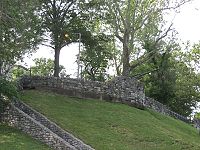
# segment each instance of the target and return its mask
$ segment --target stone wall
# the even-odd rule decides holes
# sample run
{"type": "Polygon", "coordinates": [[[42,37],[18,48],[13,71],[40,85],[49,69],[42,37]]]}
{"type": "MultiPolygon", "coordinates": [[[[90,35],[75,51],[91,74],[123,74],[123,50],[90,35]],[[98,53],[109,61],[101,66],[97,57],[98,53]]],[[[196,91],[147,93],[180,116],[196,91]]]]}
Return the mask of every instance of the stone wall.
{"type": "Polygon", "coordinates": [[[196,129],[197,127],[197,129],[199,132],[200,135],[200,119],[196,118],[193,119],[193,124],[196,129]]]}
{"type": "MultiPolygon", "coordinates": [[[[93,98],[102,100],[102,99],[111,101],[116,102],[120,102],[135,106],[141,108],[149,108],[154,110],[160,113],[170,116],[188,123],[191,122],[187,118],[176,113],[172,111],[166,106],[151,98],[145,96],[143,86],[139,82],[134,79],[120,76],[106,83],[81,80],[67,78],[41,77],[23,77],[19,82],[20,88],[51,90],[58,93],[76,97],[85,98],[93,98]]],[[[47,144],[51,147],[57,150],[61,149],[64,150],[95,150],[80,140],[76,138],[71,134],[65,131],[58,126],[54,123],[50,121],[44,116],[38,112],[34,110],[24,103],[17,100],[14,100],[7,110],[3,115],[3,121],[7,122],[11,125],[21,130],[35,138],[47,144]]],[[[196,121],[195,124],[199,127],[200,121],[196,121]]]]}
{"type": "Polygon", "coordinates": [[[4,122],[8,122],[9,124],[10,125],[17,128],[30,135],[34,138],[39,140],[45,143],[55,150],[76,150],[76,148],[72,146],[54,133],[50,130],[35,120],[13,105],[11,104],[7,110],[4,114],[4,122]]]}
{"type": "Polygon", "coordinates": [[[161,103],[157,101],[154,100],[154,99],[147,97],[146,97],[144,102],[144,106],[147,108],[149,108],[155,110],[155,111],[163,114],[166,115],[170,116],[174,118],[178,119],[187,123],[189,123],[192,121],[188,119],[188,118],[181,115],[177,113],[170,110],[171,109],[161,103]]]}
{"type": "Polygon", "coordinates": [[[143,85],[135,79],[133,78],[120,76],[113,79],[114,80],[109,81],[106,83],[107,87],[103,92],[109,95],[110,95],[111,98],[115,100],[113,101],[128,102],[133,103],[138,105],[142,105],[142,107],[145,100],[145,97],[143,85]]]}
{"type": "Polygon", "coordinates": [[[124,103],[138,108],[149,108],[154,110],[160,113],[170,116],[188,123],[189,122],[191,121],[187,119],[187,118],[172,111],[164,105],[157,101],[151,98],[145,97],[143,85],[139,82],[133,78],[120,76],[113,79],[105,83],[90,81],[89,81],[67,78],[61,79],[63,78],[45,77],[40,77],[37,76],[33,77],[23,77],[20,81],[21,86],[25,88],[46,89],[62,94],[65,94],[69,96],[73,96],[83,98],[91,98],[102,99],[111,101],[124,103]]]}
{"type": "Polygon", "coordinates": [[[91,98],[98,99],[102,100],[102,99],[110,101],[127,103],[130,104],[134,105],[137,107],[143,107],[143,101],[145,100],[144,89],[142,84],[141,84],[136,80],[132,78],[129,78],[121,76],[113,79],[106,83],[90,81],[81,80],[68,78],[64,78],[46,77],[32,76],[34,77],[23,77],[19,82],[22,87],[26,89],[26,88],[43,89],[51,90],[58,93],[81,98],[91,98]]]}
{"type": "Polygon", "coordinates": [[[57,135],[65,141],[74,147],[78,150],[94,150],[88,145],[87,145],[80,140],[75,137],[71,134],[67,132],[51,121],[49,120],[43,115],[30,107],[21,101],[15,100],[12,101],[13,105],[22,111],[35,120],[50,130],[55,134],[57,135]]]}

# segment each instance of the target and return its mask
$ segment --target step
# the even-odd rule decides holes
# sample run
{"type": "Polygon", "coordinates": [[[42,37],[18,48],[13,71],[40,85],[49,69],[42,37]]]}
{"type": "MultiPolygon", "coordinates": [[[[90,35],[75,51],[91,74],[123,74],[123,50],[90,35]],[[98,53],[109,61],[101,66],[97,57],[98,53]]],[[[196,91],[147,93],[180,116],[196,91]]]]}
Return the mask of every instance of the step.
{"type": "Polygon", "coordinates": [[[57,135],[70,144],[78,150],[95,150],[92,147],[86,144],[71,134],[67,132],[60,127],[55,123],[51,121],[43,115],[32,108],[26,104],[16,99],[13,102],[14,105],[22,111],[37,121],[57,135]]]}
{"type": "Polygon", "coordinates": [[[7,110],[4,115],[6,116],[5,118],[8,124],[18,129],[31,136],[35,139],[39,140],[44,143],[45,143],[55,150],[77,150],[77,149],[67,142],[57,135],[34,119],[27,114],[22,111],[18,108],[11,104],[7,110]]]}

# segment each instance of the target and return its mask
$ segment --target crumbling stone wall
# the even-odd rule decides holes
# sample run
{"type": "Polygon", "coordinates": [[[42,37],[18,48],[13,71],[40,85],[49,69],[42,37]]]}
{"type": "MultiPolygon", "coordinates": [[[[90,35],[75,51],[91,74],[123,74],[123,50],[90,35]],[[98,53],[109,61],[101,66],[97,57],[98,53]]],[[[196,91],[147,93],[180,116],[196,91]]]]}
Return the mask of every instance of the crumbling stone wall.
{"type": "Polygon", "coordinates": [[[80,140],[75,137],[71,134],[67,132],[54,123],[48,119],[43,115],[30,107],[21,101],[20,101],[16,99],[12,102],[14,106],[22,111],[39,123],[49,129],[55,134],[57,135],[64,140],[74,147],[78,150],[94,150],[94,149],[84,143],[80,140]]]}
{"type": "MultiPolygon", "coordinates": [[[[89,81],[67,78],[43,77],[35,76],[33,77],[23,77],[19,82],[19,88],[24,89],[22,88],[36,89],[51,90],[58,93],[83,98],[91,98],[109,100],[115,102],[120,102],[142,108],[150,108],[158,112],[181,120],[187,122],[191,122],[187,118],[176,113],[172,111],[166,106],[151,98],[145,97],[143,85],[136,80],[132,78],[126,77],[121,76],[109,81],[110,82],[105,83],[89,81]]],[[[22,102],[18,101],[13,101],[13,102],[3,115],[3,120],[13,126],[29,134],[33,137],[42,141],[47,144],[51,147],[57,150],[61,149],[64,150],[94,150],[92,148],[70,134],[63,130],[54,123],[50,121],[45,117],[22,102]]],[[[196,121],[198,128],[200,123],[196,121]]]]}
{"type": "Polygon", "coordinates": [[[192,121],[186,117],[183,116],[177,113],[170,110],[171,109],[161,103],[157,101],[154,100],[154,99],[147,97],[145,97],[144,105],[147,109],[148,108],[155,110],[155,111],[163,114],[168,115],[174,118],[178,119],[187,123],[189,123],[192,121]]]}
{"type": "Polygon", "coordinates": [[[144,109],[144,105],[143,104],[145,100],[144,88],[142,84],[135,79],[130,77],[119,76],[105,83],[107,87],[108,88],[105,88],[103,92],[107,94],[105,95],[109,95],[110,99],[115,102],[119,102],[127,104],[141,109],[144,109]]]}
{"type": "Polygon", "coordinates": [[[67,78],[45,77],[34,76],[32,77],[23,77],[20,81],[21,86],[25,88],[45,89],[54,91],[55,92],[62,94],[67,94],[65,95],[83,98],[91,98],[98,99],[102,100],[102,99],[111,101],[118,102],[137,104],[137,106],[143,106],[143,101],[145,100],[144,89],[142,84],[141,84],[136,80],[132,78],[129,78],[121,76],[113,79],[106,83],[83,80],[67,78]]]}
{"type": "Polygon", "coordinates": [[[76,150],[76,148],[72,146],[61,138],[46,127],[39,123],[19,109],[13,105],[11,104],[7,110],[4,114],[4,122],[6,122],[10,125],[17,128],[30,135],[34,138],[39,140],[45,143],[51,147],[56,150],[76,150]]]}
{"type": "Polygon", "coordinates": [[[154,100],[154,99],[147,97],[145,97],[143,85],[135,79],[134,78],[121,76],[115,78],[105,83],[99,82],[80,80],[76,79],[66,78],[44,77],[34,76],[32,77],[23,77],[20,81],[21,86],[25,88],[47,89],[58,93],[65,94],[69,96],[73,96],[83,98],[91,98],[109,100],[109,101],[118,102],[124,103],[138,108],[149,108],[163,114],[168,115],[177,119],[181,120],[185,122],[190,122],[190,120],[183,116],[170,110],[171,109],[167,107],[159,102],[154,100]]]}

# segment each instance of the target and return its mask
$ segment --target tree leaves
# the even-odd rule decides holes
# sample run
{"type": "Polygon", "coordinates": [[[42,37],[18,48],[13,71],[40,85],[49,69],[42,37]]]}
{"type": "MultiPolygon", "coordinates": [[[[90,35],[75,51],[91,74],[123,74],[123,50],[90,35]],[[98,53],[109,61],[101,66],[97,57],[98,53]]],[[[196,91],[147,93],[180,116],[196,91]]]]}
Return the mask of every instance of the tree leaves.
{"type": "Polygon", "coordinates": [[[81,61],[85,67],[82,74],[83,74],[85,78],[95,81],[105,81],[106,75],[106,70],[108,66],[109,60],[113,59],[111,53],[109,48],[108,50],[109,37],[105,37],[107,36],[103,34],[99,34],[97,35],[91,36],[91,38],[86,40],[85,47],[86,48],[81,54],[81,61]]]}
{"type": "Polygon", "coordinates": [[[11,1],[7,0],[2,0],[1,3],[1,8],[0,12],[4,15],[0,19],[0,59],[1,57],[0,64],[0,75],[2,74],[6,74],[15,62],[21,59],[22,59],[23,54],[32,52],[37,48],[37,44],[41,42],[40,32],[38,28],[39,24],[39,21],[36,15],[34,10],[35,8],[35,3],[32,3],[32,1],[16,0],[11,1]]]}

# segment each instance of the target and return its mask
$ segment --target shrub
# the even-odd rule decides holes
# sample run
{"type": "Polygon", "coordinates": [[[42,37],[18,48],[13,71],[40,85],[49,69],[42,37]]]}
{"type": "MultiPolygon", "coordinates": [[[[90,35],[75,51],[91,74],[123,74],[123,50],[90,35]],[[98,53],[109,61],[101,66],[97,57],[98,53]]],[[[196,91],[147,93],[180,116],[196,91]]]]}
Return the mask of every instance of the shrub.
{"type": "Polygon", "coordinates": [[[2,77],[0,77],[0,113],[2,113],[3,112],[6,105],[11,101],[14,96],[17,97],[18,97],[17,89],[15,85],[11,82],[2,77]]]}

